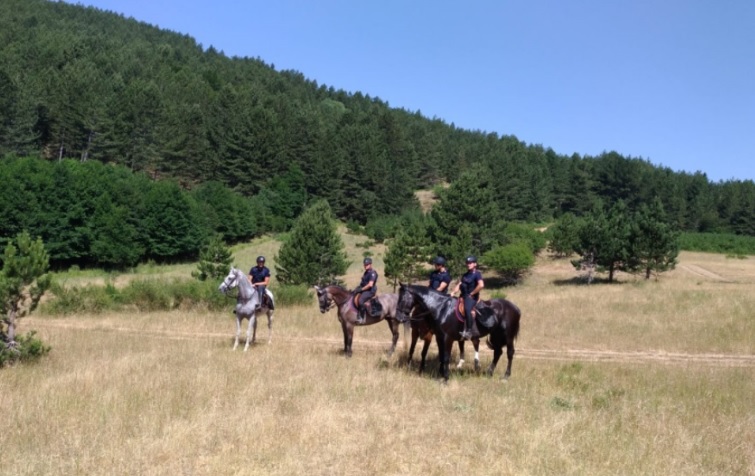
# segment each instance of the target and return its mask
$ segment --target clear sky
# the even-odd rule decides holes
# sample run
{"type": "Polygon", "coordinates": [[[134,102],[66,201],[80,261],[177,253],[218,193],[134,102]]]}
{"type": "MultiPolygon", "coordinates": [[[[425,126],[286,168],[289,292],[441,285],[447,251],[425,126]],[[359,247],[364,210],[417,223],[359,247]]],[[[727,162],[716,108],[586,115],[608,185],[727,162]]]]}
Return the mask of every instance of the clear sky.
{"type": "Polygon", "coordinates": [[[755,0],[297,0],[83,0],[70,2],[97,7],[193,37],[207,49],[210,45],[230,56],[259,58],[279,70],[295,70],[319,84],[380,98],[390,105],[438,118],[462,128],[515,136],[528,144],[540,144],[562,154],[596,155],[612,149],[627,157],[640,157],[675,171],[704,172],[710,180],[755,180],[755,0]]]}

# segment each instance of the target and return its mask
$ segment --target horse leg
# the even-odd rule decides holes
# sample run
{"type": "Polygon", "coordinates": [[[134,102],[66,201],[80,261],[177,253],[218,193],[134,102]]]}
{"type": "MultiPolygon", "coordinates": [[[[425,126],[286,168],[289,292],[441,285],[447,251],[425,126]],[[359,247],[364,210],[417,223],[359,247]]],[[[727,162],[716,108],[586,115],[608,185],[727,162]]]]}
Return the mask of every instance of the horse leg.
{"type": "Polygon", "coordinates": [[[268,344],[270,344],[272,340],[272,330],[273,318],[274,310],[268,309],[267,313],[268,323],[268,344]]]}
{"type": "Polygon", "coordinates": [[[255,311],[254,310],[253,315],[254,322],[252,330],[252,339],[251,341],[253,344],[256,343],[256,334],[258,321],[257,318],[257,312],[255,311]]]}
{"type": "Polygon", "coordinates": [[[252,332],[255,331],[256,333],[256,316],[253,311],[249,318],[249,322],[247,332],[246,342],[244,350],[245,352],[248,350],[252,336],[252,332]]]}
{"type": "Polygon", "coordinates": [[[241,331],[241,319],[242,319],[237,313],[236,316],[236,329],[235,340],[233,348],[235,351],[239,344],[239,340],[241,331]]]}
{"type": "Polygon", "coordinates": [[[423,348],[421,354],[421,361],[419,371],[420,375],[424,371],[426,360],[426,356],[430,345],[432,340],[432,332],[428,331],[423,338],[423,348]]]}
{"type": "Polygon", "coordinates": [[[475,351],[474,362],[474,368],[476,372],[479,372],[480,368],[479,351],[479,338],[475,338],[472,342],[473,342],[473,346],[475,351]]]}
{"type": "Polygon", "coordinates": [[[388,352],[388,357],[392,356],[395,350],[399,336],[399,322],[394,319],[386,319],[386,323],[387,322],[392,333],[392,343],[391,347],[388,352]]]}
{"type": "Polygon", "coordinates": [[[411,363],[413,355],[419,336],[419,330],[417,326],[413,323],[411,326],[411,342],[410,347],[408,353],[407,364],[411,363]]]}
{"type": "Polygon", "coordinates": [[[438,346],[439,356],[439,360],[440,364],[439,369],[440,374],[447,383],[449,376],[448,363],[449,357],[448,355],[450,352],[446,350],[445,336],[442,330],[438,329],[435,331],[436,341],[438,346]]]}
{"type": "Polygon", "coordinates": [[[447,382],[449,378],[450,370],[450,358],[452,351],[454,340],[444,336],[444,354],[442,362],[444,380],[447,382]]]}
{"type": "Polygon", "coordinates": [[[510,377],[514,354],[515,354],[514,340],[507,336],[507,344],[506,342],[507,350],[507,357],[508,361],[506,370],[503,379],[506,380],[510,377]]]}
{"type": "Polygon", "coordinates": [[[464,344],[464,340],[460,340],[459,342],[458,340],[459,353],[460,351],[459,360],[457,365],[457,369],[462,369],[464,365],[465,361],[464,355],[465,351],[464,350],[465,346],[464,344]]]}
{"type": "Polygon", "coordinates": [[[492,376],[496,366],[503,352],[502,351],[503,344],[501,336],[491,336],[490,343],[492,344],[494,353],[493,359],[487,371],[487,376],[492,376]]]}
{"type": "Polygon", "coordinates": [[[349,323],[344,320],[342,323],[342,327],[344,338],[344,352],[346,357],[352,357],[352,350],[353,332],[354,328],[352,324],[349,323]]]}

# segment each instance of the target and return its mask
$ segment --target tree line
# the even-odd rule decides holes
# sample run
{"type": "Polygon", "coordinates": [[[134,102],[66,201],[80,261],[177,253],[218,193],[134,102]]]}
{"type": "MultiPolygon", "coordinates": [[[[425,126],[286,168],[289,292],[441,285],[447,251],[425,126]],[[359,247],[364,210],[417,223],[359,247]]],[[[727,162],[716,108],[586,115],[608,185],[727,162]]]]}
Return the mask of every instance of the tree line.
{"type": "Polygon", "coordinates": [[[51,266],[58,270],[72,265],[111,268],[125,268],[150,259],[162,262],[195,259],[204,243],[217,234],[227,242],[236,242],[249,239],[257,233],[255,202],[217,182],[207,182],[188,192],[172,180],[155,181],[143,174],[136,174],[123,167],[107,165],[94,161],[84,163],[68,160],[53,162],[32,158],[7,158],[0,163],[0,245],[4,246],[20,233],[27,231],[44,242],[51,266]]]}
{"type": "MultiPolygon", "coordinates": [[[[442,119],[424,117],[421,112],[389,107],[389,103],[361,92],[348,92],[317,83],[296,71],[279,71],[259,58],[230,58],[211,47],[205,48],[189,36],[160,29],[117,14],[83,6],[40,0],[5,0],[0,8],[0,156],[38,156],[50,161],[70,160],[118,165],[153,179],[171,179],[183,190],[191,190],[211,181],[253,200],[260,230],[286,231],[306,205],[318,199],[327,200],[336,218],[368,226],[417,207],[412,191],[442,183],[456,184],[467,171],[483,171],[487,178],[485,198],[496,204],[497,214],[506,222],[547,222],[567,214],[585,216],[603,203],[610,205],[622,201],[632,213],[658,197],[671,224],[680,231],[723,232],[755,236],[755,184],[749,179],[711,183],[703,172],[678,172],[612,151],[595,156],[562,155],[536,144],[527,144],[512,136],[460,129],[442,119]]],[[[488,239],[474,221],[467,221],[473,242],[488,239]]],[[[144,250],[148,257],[160,248],[144,250]]]]}

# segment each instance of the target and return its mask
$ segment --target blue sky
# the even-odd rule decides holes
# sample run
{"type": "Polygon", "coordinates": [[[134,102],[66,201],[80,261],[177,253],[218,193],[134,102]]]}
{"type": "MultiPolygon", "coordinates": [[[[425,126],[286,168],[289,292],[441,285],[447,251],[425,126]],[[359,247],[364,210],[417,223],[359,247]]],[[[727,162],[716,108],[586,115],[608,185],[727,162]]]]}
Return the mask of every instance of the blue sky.
{"type": "Polygon", "coordinates": [[[562,154],[596,155],[612,149],[627,157],[640,157],[675,171],[704,172],[710,180],[755,180],[755,0],[482,0],[478,1],[416,0],[265,0],[86,0],[71,3],[97,7],[193,37],[206,48],[212,46],[229,56],[256,57],[280,69],[296,70],[321,84],[352,92],[359,91],[398,107],[441,119],[462,128],[515,136],[528,144],[540,144],[562,154]]]}

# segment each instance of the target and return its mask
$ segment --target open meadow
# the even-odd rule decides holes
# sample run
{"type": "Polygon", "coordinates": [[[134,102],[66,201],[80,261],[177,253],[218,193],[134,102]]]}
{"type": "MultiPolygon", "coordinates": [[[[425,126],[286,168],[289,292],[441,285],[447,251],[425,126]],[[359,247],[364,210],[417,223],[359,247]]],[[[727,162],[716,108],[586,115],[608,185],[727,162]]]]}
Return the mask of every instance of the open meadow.
{"type": "MultiPolygon", "coordinates": [[[[258,342],[246,352],[231,350],[235,324],[230,309],[223,314],[192,309],[171,312],[54,316],[36,313],[20,322],[22,333],[33,329],[53,351],[36,364],[0,369],[0,404],[4,419],[0,433],[1,475],[264,475],[485,474],[495,475],[590,474],[755,475],[755,257],[734,259],[719,255],[684,252],[676,269],[650,281],[619,274],[619,284],[579,284],[570,262],[542,257],[523,285],[483,293],[503,293],[523,310],[511,380],[502,382],[505,355],[491,379],[471,370],[471,344],[465,370],[452,370],[451,382],[442,386],[435,377],[438,363],[435,342],[429,353],[428,374],[420,375],[405,362],[408,345],[403,330],[396,355],[386,357],[391,335],[385,322],[356,329],[352,359],[344,359],[342,333],[334,310],[321,315],[314,296],[310,305],[276,309],[272,344],[266,344],[266,320],[259,322],[258,342]]],[[[257,254],[266,254],[272,270],[277,243],[268,239],[234,249],[237,263],[248,269],[257,254]]],[[[345,281],[353,287],[360,275],[361,248],[355,248],[356,236],[343,236],[353,262],[345,281]]],[[[169,275],[190,275],[192,266],[168,268],[169,275]]],[[[382,249],[374,247],[376,269],[383,275],[382,249]]],[[[482,367],[488,366],[493,352],[481,347],[482,367]]],[[[381,293],[389,290],[381,277],[381,293]]]]}

